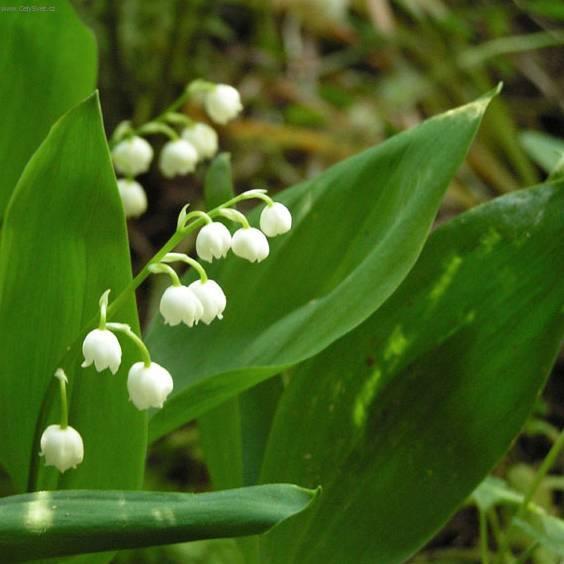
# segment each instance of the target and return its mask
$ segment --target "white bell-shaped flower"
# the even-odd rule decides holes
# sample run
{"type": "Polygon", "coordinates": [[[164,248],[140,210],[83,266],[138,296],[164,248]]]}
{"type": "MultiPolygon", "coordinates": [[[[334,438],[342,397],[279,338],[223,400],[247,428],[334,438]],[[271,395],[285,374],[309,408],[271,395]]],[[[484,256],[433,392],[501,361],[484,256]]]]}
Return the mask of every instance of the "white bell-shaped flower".
{"type": "Polygon", "coordinates": [[[196,250],[199,257],[207,262],[211,262],[215,259],[224,258],[231,247],[231,234],[225,225],[219,222],[212,222],[201,228],[196,239],[196,250]]]}
{"type": "Polygon", "coordinates": [[[144,138],[137,136],[121,140],[112,150],[112,160],[117,171],[122,174],[128,176],[136,176],[147,171],[153,158],[154,153],[150,144],[144,138]]]}
{"type": "Polygon", "coordinates": [[[137,217],[143,214],[147,208],[147,198],[144,189],[137,181],[130,179],[119,179],[117,182],[119,192],[125,212],[126,217],[137,217]]]}
{"type": "Polygon", "coordinates": [[[260,229],[269,237],[275,237],[278,235],[286,233],[291,229],[292,223],[292,217],[290,212],[287,207],[280,203],[276,202],[271,205],[266,206],[261,213],[260,220],[260,229]]]}
{"type": "Polygon", "coordinates": [[[216,153],[218,149],[218,136],[215,130],[205,123],[196,123],[185,128],[182,132],[182,138],[192,144],[198,153],[199,160],[201,160],[213,157],[216,153]]]}
{"type": "Polygon", "coordinates": [[[171,178],[177,175],[185,175],[194,171],[198,160],[198,154],[193,145],[184,139],[178,139],[166,143],[161,152],[159,162],[160,169],[164,177],[171,178]]]}
{"type": "Polygon", "coordinates": [[[81,436],[74,428],[67,426],[64,428],[59,425],[54,424],[48,426],[43,433],[40,440],[40,445],[41,449],[40,456],[44,456],[46,466],[53,466],[63,473],[70,468],[74,468],[83,461],[84,453],[84,448],[81,436]]]}
{"type": "Polygon", "coordinates": [[[171,286],[166,289],[162,296],[160,303],[160,311],[164,319],[165,324],[176,326],[182,322],[191,327],[200,320],[204,312],[204,307],[194,292],[188,287],[182,285],[180,286],[171,286]]]}
{"type": "Polygon", "coordinates": [[[233,119],[238,115],[243,108],[239,93],[234,87],[224,84],[216,84],[206,95],[204,101],[206,111],[212,120],[220,124],[224,124],[233,119]]]}
{"type": "Polygon", "coordinates": [[[162,408],[164,402],[173,389],[173,380],[170,374],[165,368],[154,362],[147,366],[142,362],[137,362],[131,366],[128,374],[127,387],[130,399],[137,409],[142,410],[153,408],[162,408]]]}
{"type": "Polygon", "coordinates": [[[260,262],[266,258],[269,254],[269,246],[268,241],[264,234],[258,229],[251,227],[244,227],[239,229],[233,234],[232,241],[232,251],[238,256],[252,262],[260,262]]]}
{"type": "Polygon", "coordinates": [[[204,282],[198,280],[192,283],[189,287],[196,295],[200,301],[203,307],[203,313],[200,319],[208,326],[215,318],[222,319],[226,304],[226,297],[220,286],[214,281],[209,279],[204,282]]]}
{"type": "Polygon", "coordinates": [[[110,331],[106,329],[95,329],[88,333],[84,340],[82,348],[84,356],[84,361],[81,366],[86,368],[94,363],[97,371],[100,372],[108,367],[114,375],[118,370],[121,362],[122,352],[119,342],[115,335],[110,331]]]}

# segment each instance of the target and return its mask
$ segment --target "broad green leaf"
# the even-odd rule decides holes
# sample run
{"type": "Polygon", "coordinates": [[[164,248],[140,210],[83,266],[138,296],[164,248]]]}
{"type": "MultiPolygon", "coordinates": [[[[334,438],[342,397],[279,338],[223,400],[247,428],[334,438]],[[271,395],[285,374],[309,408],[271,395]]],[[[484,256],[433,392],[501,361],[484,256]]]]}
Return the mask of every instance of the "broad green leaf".
{"type": "MultiPolygon", "coordinates": [[[[47,424],[57,421],[59,406],[53,373],[60,365],[66,370],[70,383],[70,424],[82,434],[85,445],[85,459],[78,469],[68,471],[60,481],[60,487],[118,488],[125,489],[140,487],[142,481],[146,435],[146,418],[128,402],[125,381],[128,367],[139,355],[125,342],[122,368],[114,377],[107,371],[98,375],[93,368],[81,369],[80,330],[96,315],[99,297],[109,287],[114,297],[131,279],[131,271],[124,216],[106,143],[97,95],[93,95],[60,119],[25,168],[7,210],[0,248],[0,386],[0,460],[10,474],[17,492],[32,488],[46,489],[56,486],[59,474],[52,468],[45,468],[38,455],[40,434],[47,424]]],[[[138,328],[135,300],[132,295],[116,319],[138,328]]]]}
{"type": "Polygon", "coordinates": [[[564,140],[552,136],[541,132],[533,131],[526,131],[520,134],[520,142],[531,158],[533,160],[549,174],[553,171],[564,154],[564,140]]]}
{"type": "Polygon", "coordinates": [[[479,100],[439,116],[378,146],[333,167],[324,173],[283,193],[280,198],[292,211],[295,223],[291,232],[272,241],[270,257],[258,266],[232,257],[209,271],[224,286],[228,302],[223,321],[193,329],[164,327],[160,320],[153,325],[147,340],[157,360],[170,368],[175,378],[175,392],[163,410],[152,418],[151,437],[156,438],[270,376],[317,353],[364,320],[390,296],[408,272],[417,258],[447,186],[463,159],[489,102],[495,91],[479,100]]]}
{"type": "Polygon", "coordinates": [[[210,539],[206,540],[195,541],[178,544],[161,546],[123,551],[119,552],[111,564],[137,564],[141,562],[145,564],[160,564],[164,562],[171,564],[186,562],[192,564],[246,564],[237,546],[236,539],[210,539]]]}
{"type": "Polygon", "coordinates": [[[0,74],[3,78],[0,90],[0,106],[2,110],[2,126],[0,130],[0,154],[2,174],[0,178],[0,221],[20,175],[26,163],[48,132],[51,125],[66,111],[90,94],[95,87],[97,58],[95,40],[91,33],[80,21],[68,2],[64,0],[49,3],[42,0],[29,0],[24,3],[7,3],[14,9],[3,11],[0,15],[0,34],[2,45],[0,52],[0,74]],[[38,13],[27,13],[20,10],[27,8],[31,10],[41,7],[54,10],[38,13]]]}
{"type": "Polygon", "coordinates": [[[321,354],[296,369],[280,403],[269,442],[262,475],[262,481],[295,481],[303,485],[321,484],[325,493],[306,519],[298,519],[272,533],[263,545],[263,562],[312,564],[352,562],[381,564],[403,562],[432,536],[472,491],[503,454],[523,424],[555,359],[563,332],[564,287],[558,274],[564,271],[564,185],[560,183],[518,192],[469,211],[443,226],[431,236],[417,264],[395,294],[370,319],[321,354]]]}
{"type": "Polygon", "coordinates": [[[263,533],[283,520],[304,510],[316,495],[315,491],[303,489],[292,485],[280,484],[203,494],[77,490],[51,492],[45,491],[5,498],[0,501],[0,551],[3,559],[11,562],[50,557],[156,545],[211,538],[231,537],[263,533]]]}
{"type": "Polygon", "coordinates": [[[221,489],[251,485],[257,483],[268,436],[278,401],[283,389],[280,378],[271,378],[217,407],[198,419],[198,426],[207,464],[215,489],[221,489]]]}

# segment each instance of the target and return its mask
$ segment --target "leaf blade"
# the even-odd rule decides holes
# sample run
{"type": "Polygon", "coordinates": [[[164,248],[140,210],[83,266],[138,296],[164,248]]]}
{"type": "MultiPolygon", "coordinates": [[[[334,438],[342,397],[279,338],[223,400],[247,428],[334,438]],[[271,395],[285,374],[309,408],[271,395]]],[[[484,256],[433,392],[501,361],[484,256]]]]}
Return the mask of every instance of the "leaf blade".
{"type": "MultiPolygon", "coordinates": [[[[60,480],[55,469],[40,466],[38,438],[45,426],[58,421],[58,407],[53,376],[55,369],[62,365],[70,381],[70,423],[83,435],[86,452],[84,461],[77,470],[66,473],[59,485],[63,487],[139,487],[142,481],[146,440],[146,418],[127,402],[124,367],[135,357],[134,348],[125,343],[122,367],[115,378],[80,367],[80,345],[68,355],[67,348],[78,339],[82,328],[95,316],[100,295],[109,286],[116,294],[131,278],[125,222],[104,133],[98,98],[96,93],[63,116],[53,128],[24,170],[7,210],[0,250],[0,353],[4,359],[0,371],[3,393],[0,398],[0,458],[13,480],[17,493],[32,487],[53,488],[60,480]],[[106,460],[112,460],[116,466],[109,473],[106,460]],[[38,186],[43,197],[38,199],[38,186]]],[[[138,329],[135,301],[132,295],[122,310],[121,319],[138,329]]]]}
{"type": "Polygon", "coordinates": [[[282,367],[295,364],[315,354],[360,323],[387,299],[410,269],[419,253],[448,183],[463,159],[488,104],[497,90],[470,104],[448,112],[330,169],[319,177],[286,191],[279,199],[292,210],[295,225],[290,233],[272,242],[270,259],[259,265],[246,265],[241,262],[227,261],[221,270],[210,269],[214,276],[217,272],[228,297],[228,308],[221,323],[188,331],[163,328],[159,322],[154,324],[146,338],[157,358],[172,368],[176,376],[176,391],[163,410],[151,419],[151,432],[153,439],[171,430],[201,409],[193,400],[196,387],[205,389],[206,401],[211,401],[217,381],[230,373],[229,384],[221,387],[222,396],[216,403],[258,382],[258,366],[263,370],[262,379],[272,376],[282,367]],[[214,355],[200,354],[213,342],[214,355]],[[187,354],[191,360],[190,367],[183,361],[187,354]],[[343,200],[351,203],[344,208],[343,200]]]}
{"type": "Polygon", "coordinates": [[[550,185],[513,194],[477,208],[440,227],[429,240],[416,266],[390,300],[360,327],[296,370],[281,402],[265,457],[262,480],[299,480],[301,484],[320,483],[325,493],[311,513],[281,527],[261,543],[265,558],[277,562],[341,562],[346,558],[361,562],[403,562],[439,528],[501,456],[525,420],[557,354],[564,326],[562,312],[563,290],[553,273],[564,270],[562,214],[564,210],[563,186],[550,185]]]}
{"type": "Polygon", "coordinates": [[[281,484],[202,494],[75,490],[51,492],[45,491],[5,498],[0,503],[0,548],[4,557],[14,561],[164,544],[209,538],[220,538],[262,533],[287,518],[305,509],[316,496],[316,492],[289,485],[281,484]]]}
{"type": "MultiPolygon", "coordinates": [[[[92,34],[81,22],[68,2],[60,1],[52,12],[34,15],[11,12],[4,12],[0,21],[0,35],[2,39],[2,49],[0,53],[0,75],[11,78],[4,80],[0,93],[0,106],[3,110],[3,122],[0,131],[0,153],[3,157],[0,185],[0,221],[25,164],[47,134],[50,127],[63,113],[83,99],[95,89],[97,57],[95,40],[92,34]]],[[[33,0],[27,3],[27,7],[46,6],[39,0],[33,0]]]]}

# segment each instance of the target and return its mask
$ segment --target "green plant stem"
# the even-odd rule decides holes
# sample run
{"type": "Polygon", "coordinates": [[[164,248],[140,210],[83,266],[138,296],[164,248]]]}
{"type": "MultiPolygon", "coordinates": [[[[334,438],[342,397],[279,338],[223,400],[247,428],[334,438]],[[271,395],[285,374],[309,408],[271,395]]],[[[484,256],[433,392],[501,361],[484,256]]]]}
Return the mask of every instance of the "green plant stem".
{"type": "Polygon", "coordinates": [[[121,333],[127,336],[137,347],[140,351],[143,358],[143,362],[147,368],[151,365],[151,359],[150,354],[146,346],[141,338],[133,331],[129,325],[120,323],[108,323],[107,328],[115,332],[121,333]]]}
{"type": "Polygon", "coordinates": [[[222,216],[231,221],[239,223],[242,227],[246,229],[250,228],[250,224],[244,214],[236,210],[228,209],[230,210],[222,210],[220,213],[222,216]]]}
{"type": "Polygon", "coordinates": [[[562,430],[558,438],[543,461],[535,476],[533,481],[522,502],[514,519],[522,519],[528,510],[528,506],[542,481],[550,469],[555,463],[560,452],[564,447],[564,430],[562,430]]]}
{"type": "Polygon", "coordinates": [[[208,279],[207,273],[200,263],[194,259],[183,253],[169,253],[163,258],[163,262],[183,262],[191,266],[197,271],[202,283],[205,283],[208,279]]]}
{"type": "Polygon", "coordinates": [[[58,369],[55,373],[55,378],[59,381],[60,399],[61,404],[60,409],[60,427],[65,430],[68,426],[68,409],[66,389],[66,375],[62,369],[58,369]]]}
{"type": "Polygon", "coordinates": [[[481,560],[482,564],[489,564],[488,534],[488,530],[486,513],[483,510],[479,509],[479,517],[480,539],[480,548],[481,560]]]}
{"type": "Polygon", "coordinates": [[[154,263],[149,266],[149,270],[154,274],[162,273],[163,274],[167,274],[170,278],[173,286],[177,287],[181,286],[180,280],[177,274],[174,269],[167,264],[165,264],[161,263],[154,264],[154,263]]]}
{"type": "Polygon", "coordinates": [[[497,563],[498,559],[501,563],[505,564],[508,550],[507,543],[502,530],[497,512],[495,507],[492,507],[487,513],[487,517],[496,543],[497,553],[495,560],[497,563]]]}

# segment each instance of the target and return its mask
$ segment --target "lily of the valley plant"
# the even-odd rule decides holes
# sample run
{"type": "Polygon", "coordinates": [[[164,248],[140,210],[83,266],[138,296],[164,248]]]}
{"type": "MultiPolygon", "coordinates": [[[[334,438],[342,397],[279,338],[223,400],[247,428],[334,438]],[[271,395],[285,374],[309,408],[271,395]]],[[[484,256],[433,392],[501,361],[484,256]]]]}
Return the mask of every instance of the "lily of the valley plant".
{"type": "MultiPolygon", "coordinates": [[[[172,283],[162,294],[159,308],[165,324],[175,326],[183,323],[190,328],[201,322],[207,325],[222,318],[227,307],[227,298],[218,282],[210,279],[201,263],[186,254],[172,251],[187,235],[197,230],[196,251],[199,259],[208,262],[226,257],[231,249],[236,256],[252,262],[261,262],[269,256],[268,237],[275,237],[290,231],[292,223],[291,213],[283,204],[273,201],[264,190],[256,189],[244,192],[210,211],[188,211],[189,203],[180,211],[175,232],[171,238],[113,303],[119,303],[126,294],[133,291],[150,274],[166,274],[172,283]],[[233,207],[240,201],[257,199],[266,204],[260,216],[260,229],[251,226],[246,216],[233,207]],[[187,286],[183,285],[177,272],[171,267],[170,263],[184,263],[196,271],[198,279],[187,286]],[[233,233],[217,219],[222,218],[240,226],[233,233]]],[[[237,116],[242,107],[237,89],[227,85],[216,85],[199,80],[191,84],[177,101],[159,117],[136,130],[127,122],[120,124],[113,136],[112,158],[116,171],[124,176],[117,183],[126,216],[138,216],[146,210],[147,201],[144,189],[133,177],[148,170],[154,155],[154,150],[142,134],[163,133],[171,139],[163,147],[159,161],[161,172],[167,177],[192,172],[199,161],[214,156],[218,147],[217,133],[208,124],[192,122],[186,115],[174,112],[190,95],[203,95],[206,109],[213,120],[222,124],[237,116]],[[180,136],[172,125],[182,124],[180,136]]],[[[87,333],[82,344],[83,368],[94,366],[97,372],[109,371],[116,375],[122,360],[122,349],[117,335],[132,341],[139,351],[140,360],[129,368],[126,386],[131,403],[139,410],[162,407],[173,388],[173,377],[166,368],[152,361],[150,353],[143,341],[128,324],[107,320],[113,310],[109,289],[100,296],[98,325],[87,333]]],[[[83,461],[85,448],[79,431],[68,425],[66,386],[67,381],[63,368],[58,368],[55,375],[60,384],[61,424],[47,426],[41,438],[41,452],[46,464],[54,466],[62,473],[83,461]]]]}

